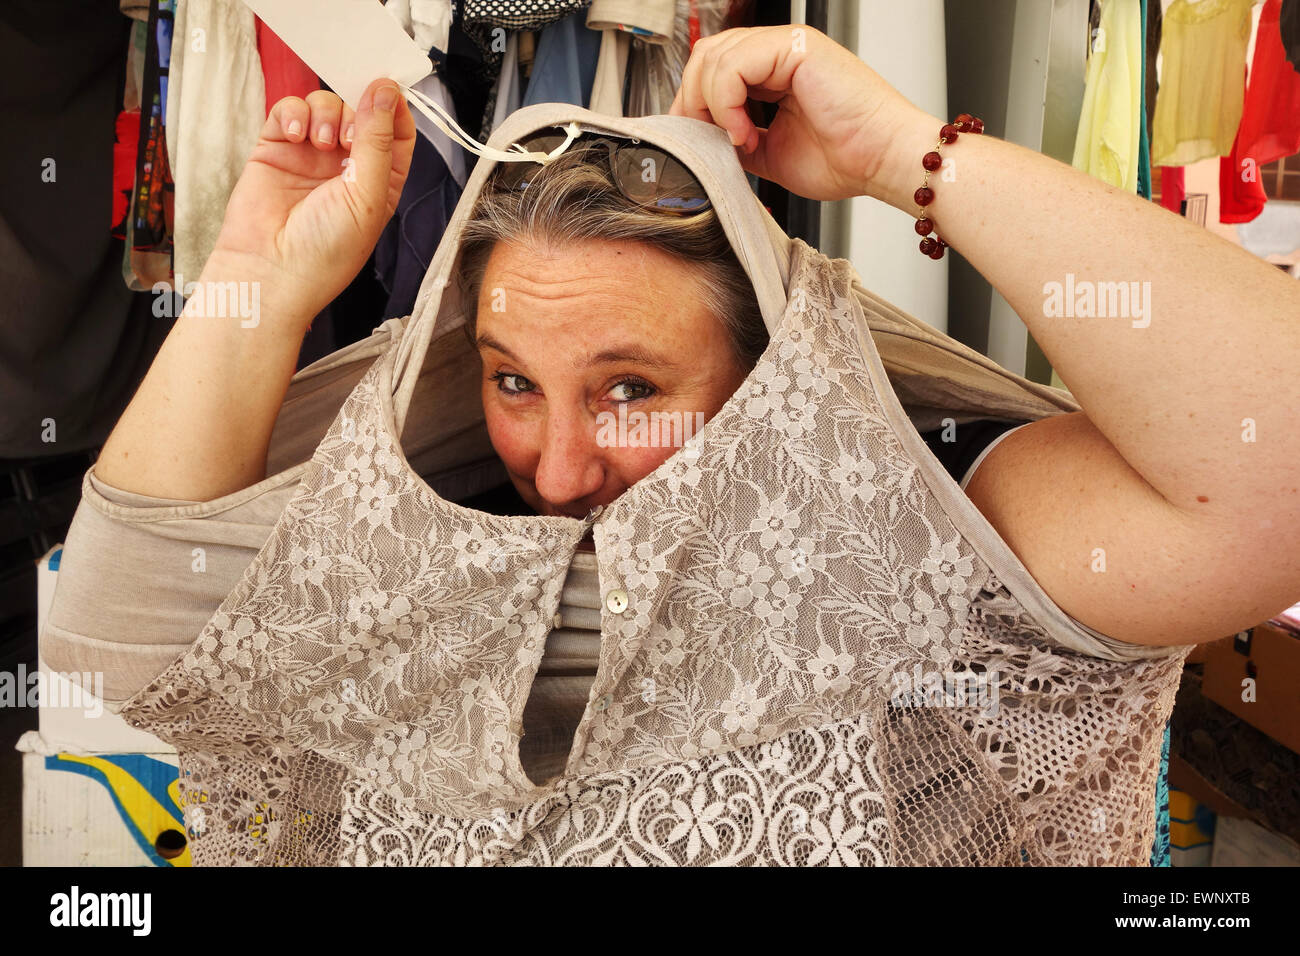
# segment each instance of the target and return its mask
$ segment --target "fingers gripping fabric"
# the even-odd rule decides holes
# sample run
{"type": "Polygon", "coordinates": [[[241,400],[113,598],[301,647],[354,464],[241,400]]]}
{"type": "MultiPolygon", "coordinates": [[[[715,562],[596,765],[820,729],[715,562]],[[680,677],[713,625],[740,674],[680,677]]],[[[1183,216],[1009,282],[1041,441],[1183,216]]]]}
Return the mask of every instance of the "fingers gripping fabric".
{"type": "Polygon", "coordinates": [[[941,493],[902,436],[848,264],[793,242],[789,302],[760,361],[722,409],[664,463],[591,518],[489,515],[444,501],[408,465],[393,427],[393,371],[401,337],[370,367],[347,399],[264,548],[191,648],[123,708],[124,717],[178,747],[195,863],[381,865],[500,863],[897,865],[1146,864],[1152,837],[1156,760],[1185,648],[1139,661],[1104,661],[1064,647],[1056,618],[1028,611],[1024,573],[990,532],[955,522],[952,488],[941,493]],[[600,665],[563,774],[537,787],[519,764],[521,717],[575,548],[591,529],[602,591],[627,595],[602,607],[600,665]],[[917,685],[968,677],[985,696],[917,697],[917,685]]]}

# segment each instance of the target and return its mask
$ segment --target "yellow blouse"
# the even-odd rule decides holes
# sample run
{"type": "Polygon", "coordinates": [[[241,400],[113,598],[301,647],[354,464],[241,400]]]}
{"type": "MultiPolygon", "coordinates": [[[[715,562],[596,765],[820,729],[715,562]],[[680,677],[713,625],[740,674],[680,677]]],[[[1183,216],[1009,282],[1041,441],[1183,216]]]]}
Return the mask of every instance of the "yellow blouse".
{"type": "Polygon", "coordinates": [[[1245,58],[1252,26],[1252,0],[1175,0],[1164,14],[1161,46],[1162,66],[1153,124],[1152,165],[1185,166],[1205,158],[1229,155],[1241,119],[1245,87],[1245,58]]]}

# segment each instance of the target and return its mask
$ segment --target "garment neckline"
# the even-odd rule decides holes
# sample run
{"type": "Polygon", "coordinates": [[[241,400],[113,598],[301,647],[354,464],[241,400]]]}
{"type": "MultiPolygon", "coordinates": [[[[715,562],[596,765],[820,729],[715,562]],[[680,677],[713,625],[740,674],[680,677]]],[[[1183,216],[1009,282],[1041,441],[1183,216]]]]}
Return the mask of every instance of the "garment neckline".
{"type": "MultiPolygon", "coordinates": [[[[585,518],[536,514],[516,516],[503,516],[465,507],[442,497],[414,468],[407,457],[396,429],[392,363],[384,368],[377,384],[379,411],[383,436],[427,506],[451,512],[465,512],[493,528],[515,532],[540,527],[558,531],[567,537],[584,527],[587,533],[570,547],[582,551],[581,541],[592,535],[596,527],[610,521],[621,523],[627,515],[636,513],[643,495],[668,482],[675,470],[700,458],[705,443],[713,441],[720,422],[730,416],[745,416],[745,403],[767,368],[783,361],[776,352],[788,338],[790,302],[785,309],[780,315],[766,347],[742,382],[708,421],[659,465],[628,488],[614,501],[585,518]]],[[[795,241],[790,266],[790,281],[792,288],[809,268],[810,247],[795,241]]]]}

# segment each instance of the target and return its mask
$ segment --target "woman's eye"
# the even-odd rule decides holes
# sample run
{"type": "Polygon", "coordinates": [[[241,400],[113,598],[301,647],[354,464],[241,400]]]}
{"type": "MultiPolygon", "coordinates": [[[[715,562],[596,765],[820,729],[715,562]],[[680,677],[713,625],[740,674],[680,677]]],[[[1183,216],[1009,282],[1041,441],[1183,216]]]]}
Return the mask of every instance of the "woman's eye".
{"type": "Polygon", "coordinates": [[[610,393],[614,400],[621,402],[632,401],[654,395],[655,388],[647,383],[632,379],[627,379],[616,384],[610,393]]]}
{"type": "Polygon", "coordinates": [[[534,390],[531,382],[522,376],[516,374],[497,372],[490,377],[498,383],[498,390],[506,394],[521,394],[534,390]],[[507,386],[507,382],[512,383],[507,386]]]}

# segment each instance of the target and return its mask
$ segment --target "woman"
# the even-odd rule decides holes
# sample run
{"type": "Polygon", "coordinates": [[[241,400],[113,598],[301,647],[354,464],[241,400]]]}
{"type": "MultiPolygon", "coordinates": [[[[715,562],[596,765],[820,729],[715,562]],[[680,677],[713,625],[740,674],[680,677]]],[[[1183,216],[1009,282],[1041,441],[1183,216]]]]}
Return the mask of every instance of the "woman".
{"type": "MultiPolygon", "coordinates": [[[[987,455],[966,492],[1057,606],[1093,630],[1133,645],[1185,645],[1222,636],[1266,618],[1295,599],[1293,576],[1258,530],[1294,531],[1300,517],[1284,477],[1293,444],[1273,437],[1242,443],[1243,418],[1264,436],[1284,435],[1283,410],[1297,405],[1282,364],[1300,350],[1296,332],[1281,321],[1300,304],[1294,284],[1248,255],[1157,209],[1028,151],[986,137],[964,136],[945,149],[957,162],[957,179],[941,182],[927,211],[946,240],[964,253],[1014,305],[1087,411],[1044,418],[1016,430],[987,455]],[[1154,320],[1140,327],[1127,318],[1064,322],[1045,313],[1044,286],[1075,270],[1103,281],[1151,281],[1154,320]],[[1149,371],[1165,367],[1191,385],[1191,358],[1212,343],[1221,351],[1169,411],[1171,387],[1149,371]],[[1267,395],[1239,384],[1257,379],[1266,354],[1279,387],[1267,395]],[[1220,318],[1232,306],[1234,334],[1220,318]]],[[[179,322],[95,466],[100,481],[128,493],[202,502],[246,488],[263,478],[267,444],[305,325],[360,266],[393,209],[409,162],[414,127],[394,88],[373,84],[355,116],[328,93],[277,104],[235,193],[203,281],[260,281],[264,319],[256,341],[212,322],[179,322]],[[335,175],[345,152],[356,175],[335,175]]],[[[738,306],[709,299],[725,291],[727,269],[682,261],[634,237],[623,241],[485,241],[477,313],[484,410],[494,446],[521,498],[539,513],[588,518],[657,471],[673,448],[605,447],[594,436],[598,413],[638,400],[657,411],[715,414],[744,379],[757,342],[715,320],[738,306]]],[[[698,43],[673,112],[719,123],[741,147],[746,168],[814,199],[868,194],[910,211],[920,163],[942,123],[911,106],[860,61],[814,31],[775,27],[732,31],[698,43]],[[755,131],[741,108],[747,95],[782,102],[771,129],[755,131]]],[[[838,686],[845,664],[827,658],[824,685],[838,686]]],[[[1012,812],[992,794],[979,819],[1012,812]]],[[[750,716],[733,709],[727,726],[752,731],[750,716]]],[[[685,830],[711,841],[699,819],[685,830]]],[[[1019,858],[973,853],[970,860],[1019,858]]]]}

